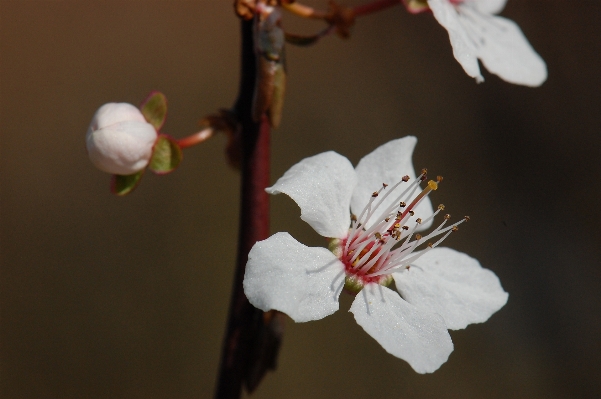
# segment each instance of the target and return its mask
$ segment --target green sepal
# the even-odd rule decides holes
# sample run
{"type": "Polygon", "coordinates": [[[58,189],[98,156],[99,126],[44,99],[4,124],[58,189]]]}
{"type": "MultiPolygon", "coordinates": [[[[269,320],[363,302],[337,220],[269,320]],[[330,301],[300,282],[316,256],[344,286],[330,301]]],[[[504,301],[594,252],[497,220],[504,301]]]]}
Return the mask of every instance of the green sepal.
{"type": "Polygon", "coordinates": [[[183,157],[182,150],[175,140],[168,135],[160,133],[154,146],[152,155],[149,164],[149,169],[153,172],[160,175],[169,173],[176,169],[180,163],[183,157]]]}
{"type": "Polygon", "coordinates": [[[140,107],[141,111],[148,123],[152,124],[158,132],[161,129],[165,121],[167,113],[167,102],[166,98],[164,94],[158,91],[152,91],[149,95],[142,103],[140,107]]]}
{"type": "Polygon", "coordinates": [[[131,175],[112,175],[110,188],[112,193],[119,196],[124,196],[128,194],[135,189],[138,185],[140,181],[143,174],[144,170],[143,170],[131,175]]]}
{"type": "Polygon", "coordinates": [[[359,279],[354,276],[350,275],[345,276],[344,288],[345,290],[350,293],[354,295],[358,294],[363,288],[364,286],[363,282],[359,279]]]}

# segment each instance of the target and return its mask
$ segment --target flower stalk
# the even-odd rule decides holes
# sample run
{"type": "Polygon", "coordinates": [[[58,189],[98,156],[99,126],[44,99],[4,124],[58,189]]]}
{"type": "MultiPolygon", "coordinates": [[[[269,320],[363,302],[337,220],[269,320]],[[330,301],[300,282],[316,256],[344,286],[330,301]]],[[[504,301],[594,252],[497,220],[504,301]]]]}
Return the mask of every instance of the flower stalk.
{"type": "Polygon", "coordinates": [[[212,137],[214,133],[214,129],[211,127],[207,127],[207,128],[181,139],[179,139],[176,141],[181,149],[189,148],[205,141],[212,137]]]}

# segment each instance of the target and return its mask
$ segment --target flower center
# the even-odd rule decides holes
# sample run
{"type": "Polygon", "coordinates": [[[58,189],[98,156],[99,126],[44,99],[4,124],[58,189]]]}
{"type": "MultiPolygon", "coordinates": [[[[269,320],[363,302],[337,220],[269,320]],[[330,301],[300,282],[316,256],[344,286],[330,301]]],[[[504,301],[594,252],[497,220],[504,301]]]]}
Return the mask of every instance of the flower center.
{"type": "Polygon", "coordinates": [[[347,239],[336,241],[334,251],[345,266],[346,276],[345,287],[349,292],[358,293],[367,283],[376,283],[386,286],[392,283],[392,273],[409,268],[412,262],[438,245],[454,231],[458,230],[457,225],[470,219],[466,217],[458,222],[445,227],[450,215],[445,215],[442,223],[425,236],[415,233],[420,225],[428,222],[444,209],[444,205],[439,205],[436,211],[424,220],[418,217],[414,219],[415,214],[413,209],[432,191],[437,189],[442,177],[438,176],[436,181],[430,180],[425,188],[416,195],[420,187],[419,183],[427,179],[425,168],[421,175],[411,183],[406,175],[387,191],[388,184],[383,184],[379,191],[373,193],[368,203],[358,218],[353,215],[347,239]],[[391,193],[402,184],[409,184],[393,202],[387,200],[391,193]],[[424,243],[428,243],[425,249],[418,252],[414,251],[424,243]],[[440,235],[444,235],[433,244],[429,240],[440,235]]]}

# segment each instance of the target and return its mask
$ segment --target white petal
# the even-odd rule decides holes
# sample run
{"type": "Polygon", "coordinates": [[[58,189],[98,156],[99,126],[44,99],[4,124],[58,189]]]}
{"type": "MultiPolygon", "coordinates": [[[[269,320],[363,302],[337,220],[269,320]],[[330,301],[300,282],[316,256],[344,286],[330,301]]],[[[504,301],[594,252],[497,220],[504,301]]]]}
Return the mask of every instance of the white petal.
{"type": "Polygon", "coordinates": [[[459,15],[455,7],[447,0],[428,0],[428,3],[436,19],[448,32],[453,51],[454,56],[468,75],[475,78],[479,83],[484,80],[480,72],[477,57],[477,48],[465,28],[461,23],[459,15]]]}
{"type": "Polygon", "coordinates": [[[337,311],[339,307],[338,298],[344,283],[344,266],[331,252],[324,248],[314,248],[305,246],[297,241],[287,233],[277,233],[267,239],[256,243],[250,251],[243,283],[246,296],[252,305],[264,311],[274,309],[286,313],[296,322],[304,322],[323,318],[337,311]]]}
{"type": "Polygon", "coordinates": [[[475,8],[477,8],[480,12],[488,14],[497,14],[502,11],[506,4],[507,0],[466,0],[465,3],[468,3],[475,8]]]}
{"type": "Polygon", "coordinates": [[[144,169],[148,163],[152,154],[152,149],[157,137],[157,133],[153,126],[146,122],[134,121],[122,121],[97,130],[89,129],[86,138],[86,145],[90,159],[97,168],[108,173],[123,175],[129,175],[144,169]]]}
{"type": "Polygon", "coordinates": [[[356,175],[352,165],[348,159],[334,152],[330,151],[304,159],[291,168],[271,187],[266,189],[267,193],[274,194],[285,193],[295,201],[301,209],[301,218],[314,228],[319,234],[325,237],[340,238],[346,237],[350,224],[350,201],[352,193],[356,185],[356,175]]]}
{"type": "Polygon", "coordinates": [[[396,287],[404,299],[419,308],[440,314],[444,319],[449,329],[461,329],[472,323],[480,323],[486,321],[491,315],[504,306],[508,299],[508,295],[501,286],[498,278],[492,271],[482,268],[477,260],[453,249],[440,247],[432,250],[422,256],[407,270],[393,274],[396,287]]]}
{"type": "Polygon", "coordinates": [[[147,122],[139,109],[133,105],[128,103],[107,103],[100,107],[96,112],[92,120],[89,128],[93,131],[104,128],[119,122],[131,121],[142,122],[147,122]]]}
{"type": "Polygon", "coordinates": [[[436,371],[448,358],[453,349],[453,344],[443,320],[439,315],[422,311],[403,300],[398,294],[387,288],[372,283],[367,285],[356,297],[350,309],[359,325],[380,344],[387,352],[408,362],[417,373],[427,373],[436,371]]]}
{"type": "MultiPolygon", "coordinates": [[[[411,178],[408,183],[403,183],[392,192],[374,214],[374,217],[365,225],[369,226],[370,222],[374,222],[376,217],[380,216],[380,211],[396,202],[397,195],[401,194],[416,177],[412,161],[412,156],[417,140],[414,136],[407,136],[389,142],[379,147],[361,159],[355,170],[357,174],[358,183],[351,200],[351,209],[354,214],[359,216],[371,198],[373,192],[379,190],[384,182],[390,186],[379,195],[383,197],[403,176],[407,175],[411,178]]],[[[424,219],[433,213],[431,201],[426,197],[415,209],[415,218],[420,217],[424,219]]],[[[431,221],[420,226],[420,231],[427,228],[431,225],[431,221]]],[[[418,189],[418,193],[422,190],[418,189]]]]}
{"type": "Polygon", "coordinates": [[[477,49],[477,56],[488,70],[511,83],[529,86],[539,86],[547,79],[547,69],[545,63],[532,47],[518,26],[513,21],[500,17],[481,13],[463,4],[460,8],[461,20],[477,49]]]}

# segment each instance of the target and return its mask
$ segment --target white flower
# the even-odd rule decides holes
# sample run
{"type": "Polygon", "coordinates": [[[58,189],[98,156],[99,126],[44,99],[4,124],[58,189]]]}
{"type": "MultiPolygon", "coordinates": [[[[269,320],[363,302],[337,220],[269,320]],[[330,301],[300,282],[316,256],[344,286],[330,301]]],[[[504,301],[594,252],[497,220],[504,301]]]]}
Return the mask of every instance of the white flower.
{"type": "Polygon", "coordinates": [[[478,58],[490,72],[511,83],[529,86],[539,86],[546,80],[547,76],[546,64],[529,43],[518,26],[512,21],[505,18],[493,15],[501,11],[507,0],[426,0],[437,21],[448,31],[454,55],[469,76],[474,77],[479,82],[483,81],[478,64],[478,58]]]}
{"type": "Polygon", "coordinates": [[[305,246],[286,233],[278,233],[254,245],[249,254],[244,283],[245,294],[254,306],[265,311],[275,309],[284,312],[297,322],[321,319],[339,309],[338,298],[343,289],[357,294],[350,309],[358,323],[390,353],[405,360],[419,373],[434,372],[446,360],[454,348],[447,329],[461,329],[472,323],[484,322],[507,302],[507,296],[494,273],[481,267],[477,260],[448,248],[436,248],[463,220],[445,228],[449,216],[445,215],[443,223],[422,238],[416,231],[427,228],[443,206],[433,213],[427,194],[439,185],[431,180],[421,192],[418,184],[426,178],[425,171],[416,179],[411,162],[411,155],[417,141],[415,137],[405,137],[385,144],[363,158],[355,169],[346,158],[334,152],[326,152],[303,160],[294,166],[267,191],[272,194],[286,193],[301,207],[301,218],[323,236],[332,238],[329,249],[305,246]],[[431,238],[443,236],[420,252],[413,251],[431,238]],[[394,279],[398,293],[388,288],[394,279]],[[382,181],[399,182],[390,186],[383,185],[382,181]],[[351,218],[349,209],[359,217],[351,218]]]}
{"type": "Polygon", "coordinates": [[[139,109],[129,103],[109,103],[100,107],[95,114],[91,122],[86,135],[86,145],[90,159],[97,168],[105,172],[120,175],[131,175],[145,168],[149,162],[152,153],[152,149],[158,135],[154,127],[146,121],[139,109]]]}

